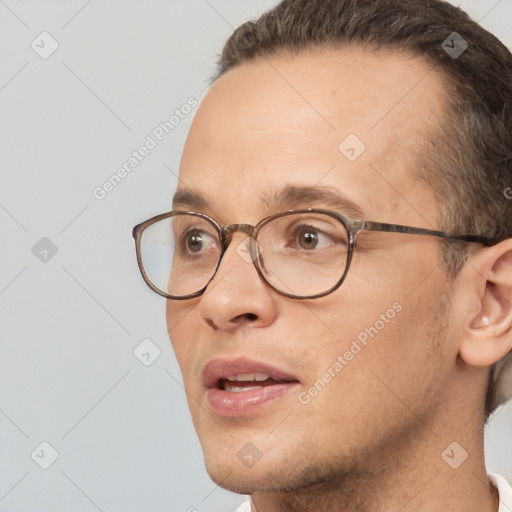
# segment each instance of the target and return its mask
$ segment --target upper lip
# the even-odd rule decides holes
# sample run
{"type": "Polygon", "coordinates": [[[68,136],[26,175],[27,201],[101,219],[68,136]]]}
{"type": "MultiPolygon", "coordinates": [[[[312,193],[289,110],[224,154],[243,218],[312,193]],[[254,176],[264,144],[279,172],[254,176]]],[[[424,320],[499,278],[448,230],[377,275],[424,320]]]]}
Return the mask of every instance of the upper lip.
{"type": "Polygon", "coordinates": [[[202,371],[202,377],[203,385],[207,388],[212,388],[216,387],[220,379],[242,374],[259,373],[269,374],[271,378],[288,381],[293,381],[297,382],[298,380],[295,376],[266,363],[253,360],[243,357],[230,360],[226,359],[216,358],[208,362],[204,367],[202,371]]]}

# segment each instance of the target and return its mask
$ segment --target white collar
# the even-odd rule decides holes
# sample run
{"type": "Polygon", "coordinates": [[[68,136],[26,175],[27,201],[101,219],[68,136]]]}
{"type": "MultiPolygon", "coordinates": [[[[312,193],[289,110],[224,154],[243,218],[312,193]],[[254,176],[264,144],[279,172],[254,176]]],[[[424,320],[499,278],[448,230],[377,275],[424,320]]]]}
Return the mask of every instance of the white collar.
{"type": "Polygon", "coordinates": [[[491,481],[498,490],[499,494],[499,507],[498,512],[510,512],[512,509],[512,487],[504,477],[500,475],[496,474],[488,474],[491,481]]]}

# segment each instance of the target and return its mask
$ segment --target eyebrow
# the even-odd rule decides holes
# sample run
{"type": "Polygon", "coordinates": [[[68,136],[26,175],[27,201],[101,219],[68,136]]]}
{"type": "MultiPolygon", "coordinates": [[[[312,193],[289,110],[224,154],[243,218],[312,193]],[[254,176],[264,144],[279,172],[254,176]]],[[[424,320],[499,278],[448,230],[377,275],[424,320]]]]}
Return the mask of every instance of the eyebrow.
{"type": "Polygon", "coordinates": [[[205,197],[201,193],[193,191],[189,188],[185,189],[177,190],[173,197],[172,204],[173,210],[179,207],[194,210],[206,209],[209,208],[209,203],[205,197]]]}
{"type": "MultiPolygon", "coordinates": [[[[286,185],[283,189],[265,193],[260,199],[260,203],[263,208],[275,213],[286,210],[293,209],[316,207],[320,205],[324,208],[334,210],[357,219],[363,219],[364,215],[361,209],[352,201],[331,187],[315,185],[309,186],[286,185]]],[[[173,199],[173,209],[182,208],[193,210],[198,210],[211,209],[210,203],[205,196],[198,192],[188,189],[182,189],[175,192],[173,199]]]]}
{"type": "Polygon", "coordinates": [[[304,186],[288,185],[279,191],[265,194],[261,199],[261,204],[265,207],[279,211],[287,209],[308,208],[320,205],[325,208],[332,209],[353,217],[358,218],[364,217],[362,210],[352,201],[343,195],[335,189],[331,187],[315,185],[316,186],[304,186]]]}

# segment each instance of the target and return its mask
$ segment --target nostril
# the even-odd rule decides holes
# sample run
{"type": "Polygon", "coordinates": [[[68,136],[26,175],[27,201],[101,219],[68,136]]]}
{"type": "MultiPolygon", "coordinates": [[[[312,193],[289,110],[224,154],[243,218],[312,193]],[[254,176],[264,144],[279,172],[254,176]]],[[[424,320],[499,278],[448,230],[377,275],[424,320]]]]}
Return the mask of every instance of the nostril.
{"type": "Polygon", "coordinates": [[[251,321],[255,321],[259,319],[259,318],[257,314],[248,312],[249,313],[245,313],[238,315],[231,320],[231,322],[236,323],[236,324],[241,323],[247,320],[251,321]]]}
{"type": "Polygon", "coordinates": [[[216,324],[209,318],[208,318],[205,320],[208,325],[214,330],[218,330],[218,328],[216,324]]]}

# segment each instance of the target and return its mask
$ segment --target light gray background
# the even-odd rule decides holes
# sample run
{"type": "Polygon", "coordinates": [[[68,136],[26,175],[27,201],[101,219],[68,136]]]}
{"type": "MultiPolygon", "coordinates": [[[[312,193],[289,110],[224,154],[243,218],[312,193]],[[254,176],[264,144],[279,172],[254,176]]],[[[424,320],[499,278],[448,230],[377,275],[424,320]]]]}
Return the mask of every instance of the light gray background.
{"type": "MultiPolygon", "coordinates": [[[[230,511],[242,500],[211,483],[203,467],[201,450],[190,421],[179,371],[166,334],[165,301],[150,291],[142,281],[136,265],[130,227],[152,215],[168,210],[176,184],[181,150],[193,113],[179,123],[102,201],[93,197],[93,190],[104,183],[146,140],[148,135],[191,97],[201,100],[213,71],[216,55],[233,28],[274,4],[272,0],[104,1],[0,1],[0,110],[0,157],[2,167],[0,189],[0,218],[2,238],[0,277],[1,380],[0,403],[1,462],[0,467],[0,510],[5,512],[184,511],[230,511]],[[147,337],[162,353],[149,367],[134,356],[133,350],[147,337]],[[30,47],[33,40],[41,53],[50,49],[51,41],[38,36],[46,30],[60,45],[52,55],[44,59],[30,47]],[[51,462],[51,450],[40,442],[47,441],[59,455],[47,470],[39,466],[51,462]],[[47,241],[39,242],[45,236],[58,248],[53,257],[47,241]]],[[[498,471],[512,480],[512,405],[500,410],[487,431],[486,444],[489,471],[498,471]]],[[[512,47],[512,0],[488,1],[455,1],[512,47]]]]}

